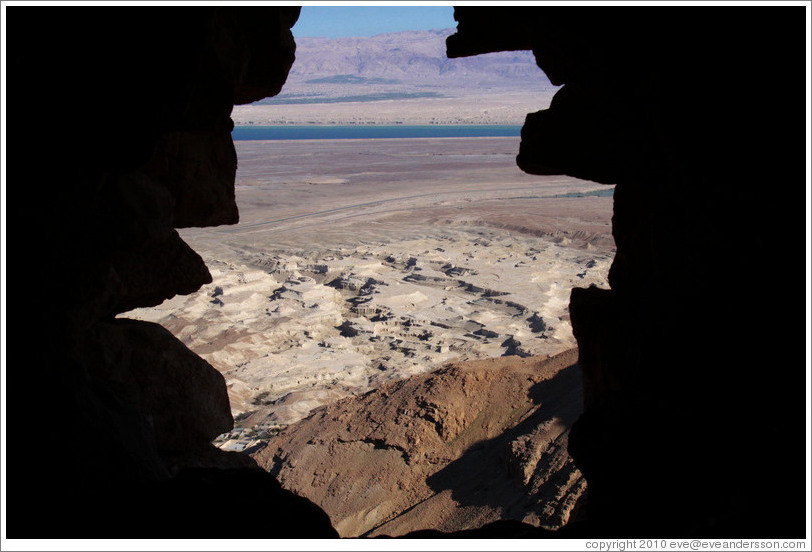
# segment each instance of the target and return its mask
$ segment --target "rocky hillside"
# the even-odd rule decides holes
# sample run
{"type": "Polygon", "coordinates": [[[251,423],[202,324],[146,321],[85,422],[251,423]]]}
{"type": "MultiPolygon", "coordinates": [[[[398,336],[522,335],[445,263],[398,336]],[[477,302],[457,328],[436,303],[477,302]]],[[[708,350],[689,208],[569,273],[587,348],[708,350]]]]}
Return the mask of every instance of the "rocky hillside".
{"type": "Polygon", "coordinates": [[[342,537],[396,535],[431,527],[445,531],[471,529],[499,519],[511,519],[557,529],[567,521],[586,484],[566,452],[569,429],[580,414],[582,389],[576,349],[551,357],[506,357],[449,365],[438,371],[387,384],[360,397],[342,399],[281,432],[254,458],[278,478],[283,487],[312,500],[324,508],[342,537]]]}

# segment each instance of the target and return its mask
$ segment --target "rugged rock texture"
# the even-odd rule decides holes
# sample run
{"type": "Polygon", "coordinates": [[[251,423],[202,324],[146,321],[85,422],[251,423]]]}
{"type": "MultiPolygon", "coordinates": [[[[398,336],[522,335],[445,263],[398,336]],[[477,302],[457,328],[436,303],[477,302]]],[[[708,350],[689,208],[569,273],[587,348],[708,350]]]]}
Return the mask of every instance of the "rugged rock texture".
{"type": "Polygon", "coordinates": [[[447,41],[449,57],[529,47],[553,84],[562,85],[549,109],[527,116],[517,163],[533,174],[564,174],[616,185],[613,230],[618,251],[610,273],[611,290],[573,289],[570,311],[584,372],[585,412],[572,430],[569,449],[588,481],[590,528],[599,534],[681,536],[791,537],[804,535],[804,475],[803,310],[801,303],[772,296],[776,284],[792,295],[801,293],[803,236],[803,11],[799,8],[747,10],[650,9],[455,8],[459,31],[447,41]]]}
{"type": "Polygon", "coordinates": [[[278,477],[282,486],[306,497],[326,509],[341,536],[401,535],[411,531],[433,528],[448,531],[471,529],[502,518],[555,528],[566,523],[586,484],[565,450],[569,429],[581,412],[581,373],[576,363],[578,350],[573,349],[552,357],[498,358],[451,365],[431,373],[387,384],[362,396],[343,399],[319,410],[269,441],[268,446],[255,455],[257,462],[278,477]]]}
{"type": "Polygon", "coordinates": [[[278,93],[294,59],[294,43],[289,29],[298,16],[298,8],[229,9],[61,8],[9,7],[8,18],[9,253],[9,311],[8,537],[105,537],[232,536],[223,507],[248,487],[265,495],[248,494],[247,528],[239,536],[336,536],[326,515],[310,503],[285,491],[255,464],[214,451],[210,440],[233,426],[223,376],[158,325],[114,318],[119,313],[193,291],[212,280],[201,258],[180,239],[175,228],[237,222],[234,186],[236,155],[230,138],[232,105],[278,93]]]}

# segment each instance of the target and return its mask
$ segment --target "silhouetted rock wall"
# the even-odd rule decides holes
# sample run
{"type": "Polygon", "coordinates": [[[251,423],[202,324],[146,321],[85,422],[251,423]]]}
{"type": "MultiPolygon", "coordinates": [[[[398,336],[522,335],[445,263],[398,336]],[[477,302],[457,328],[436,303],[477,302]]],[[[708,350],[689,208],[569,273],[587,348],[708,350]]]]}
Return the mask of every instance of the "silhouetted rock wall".
{"type": "Polygon", "coordinates": [[[573,289],[570,308],[584,373],[585,412],[572,431],[569,450],[588,480],[589,531],[607,535],[804,536],[804,431],[803,306],[791,297],[802,294],[803,224],[804,12],[799,8],[730,9],[710,8],[454,8],[459,30],[447,40],[449,58],[528,46],[553,84],[562,85],[549,109],[527,115],[517,164],[532,174],[564,174],[615,185],[613,231],[618,251],[609,275],[611,290],[573,289]]]}
{"type": "Polygon", "coordinates": [[[212,279],[201,258],[181,240],[175,228],[236,223],[238,218],[233,189],[237,161],[230,135],[232,106],[278,93],[295,58],[291,30],[300,8],[58,8],[8,7],[9,309],[8,537],[232,537],[230,504],[242,503],[240,537],[336,536],[324,511],[288,492],[251,460],[215,450],[210,440],[233,427],[224,378],[161,326],[114,317],[132,308],[155,305],[177,294],[191,293],[212,279]]]}
{"type": "MultiPolygon", "coordinates": [[[[804,12],[800,6],[745,8],[458,8],[459,32],[448,40],[450,57],[529,47],[552,82],[564,85],[548,110],[528,116],[517,161],[524,170],[539,174],[562,173],[616,185],[614,220],[617,255],[610,274],[611,290],[573,290],[571,311],[584,371],[586,412],[570,433],[570,452],[589,481],[589,521],[558,535],[803,536],[804,463],[803,308],[796,296],[803,294],[804,12]]],[[[336,536],[325,514],[311,504],[282,490],[269,474],[206,443],[231,424],[222,377],[157,326],[114,319],[117,314],[195,290],[211,278],[201,259],[179,237],[174,228],[236,223],[233,183],[237,160],[229,136],[231,106],[278,93],[293,61],[294,45],[290,30],[299,8],[8,7],[7,11],[8,316],[7,495],[8,537],[79,537],[234,536],[227,505],[241,502],[239,537],[336,536]]],[[[509,523],[482,529],[469,536],[543,536],[547,534],[509,523]]]]}

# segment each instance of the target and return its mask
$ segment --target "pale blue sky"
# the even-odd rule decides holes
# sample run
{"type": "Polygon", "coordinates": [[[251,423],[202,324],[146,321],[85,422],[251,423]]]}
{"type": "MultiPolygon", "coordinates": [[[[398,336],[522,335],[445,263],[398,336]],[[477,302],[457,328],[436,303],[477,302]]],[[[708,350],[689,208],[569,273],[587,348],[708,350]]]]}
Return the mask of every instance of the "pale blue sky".
{"type": "Polygon", "coordinates": [[[330,37],[371,36],[384,33],[411,30],[427,30],[455,28],[456,24],[453,18],[453,6],[303,6],[299,19],[292,29],[294,37],[330,37]]]}

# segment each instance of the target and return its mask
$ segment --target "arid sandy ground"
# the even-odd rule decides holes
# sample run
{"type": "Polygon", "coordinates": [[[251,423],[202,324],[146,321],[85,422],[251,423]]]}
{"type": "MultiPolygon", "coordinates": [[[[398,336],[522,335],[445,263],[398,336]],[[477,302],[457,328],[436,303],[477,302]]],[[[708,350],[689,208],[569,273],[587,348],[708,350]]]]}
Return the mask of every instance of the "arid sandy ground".
{"type": "Polygon", "coordinates": [[[268,428],[288,425],[306,416],[314,407],[455,361],[506,355],[552,355],[575,345],[566,310],[572,286],[604,285],[614,249],[611,233],[612,197],[560,197],[608,188],[568,177],[540,177],[524,174],[515,166],[518,138],[432,139],[236,142],[239,164],[236,193],[242,221],[234,226],[180,231],[184,239],[208,262],[214,281],[196,293],[126,315],[163,324],[226,376],[233,411],[245,427],[268,428]]]}
{"type": "Polygon", "coordinates": [[[323,125],[336,124],[377,124],[388,125],[395,124],[418,125],[441,124],[447,125],[460,124],[523,124],[528,112],[535,112],[548,107],[555,90],[526,90],[501,92],[492,94],[483,93],[473,96],[386,100],[364,103],[337,102],[333,103],[293,105],[255,105],[235,106],[231,116],[236,125],[254,125],[309,124],[323,125]]]}

